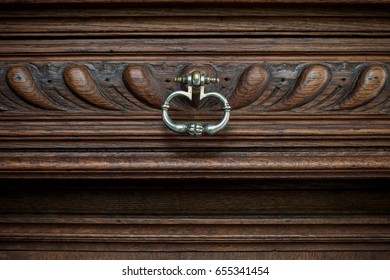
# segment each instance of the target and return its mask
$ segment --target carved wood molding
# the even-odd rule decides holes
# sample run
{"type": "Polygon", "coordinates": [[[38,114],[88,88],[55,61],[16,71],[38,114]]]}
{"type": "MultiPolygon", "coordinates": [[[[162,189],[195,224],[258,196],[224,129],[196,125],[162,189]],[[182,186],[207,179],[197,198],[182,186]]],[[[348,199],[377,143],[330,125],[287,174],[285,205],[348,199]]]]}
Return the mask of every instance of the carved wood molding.
{"type": "MultiPolygon", "coordinates": [[[[390,110],[390,85],[388,81],[388,63],[304,63],[300,64],[286,63],[220,63],[197,65],[178,63],[139,64],[99,62],[87,63],[25,63],[21,64],[7,63],[0,64],[0,77],[4,80],[0,84],[0,110],[4,112],[22,113],[27,112],[43,113],[52,111],[70,115],[83,113],[100,112],[104,114],[153,111],[159,110],[165,98],[173,91],[186,88],[173,82],[174,77],[199,69],[212,76],[218,76],[222,82],[207,87],[207,91],[216,91],[226,96],[233,110],[255,114],[269,113],[300,114],[325,114],[357,112],[371,114],[387,114],[390,110]]],[[[182,98],[172,102],[172,108],[178,110],[193,110],[208,111],[219,110],[218,102],[207,100],[198,104],[191,104],[182,98]]]]}
{"type": "MultiPolygon", "coordinates": [[[[134,36],[145,35],[180,35],[184,36],[190,34],[194,36],[208,35],[212,36],[248,34],[255,35],[306,35],[310,32],[312,36],[337,35],[367,35],[388,36],[390,32],[389,24],[390,20],[387,16],[365,17],[363,26],[355,17],[343,15],[332,16],[332,21],[327,17],[318,15],[319,11],[311,14],[307,13],[300,16],[290,16],[285,10],[281,9],[282,13],[288,14],[283,17],[279,13],[276,19],[268,14],[258,15],[251,15],[252,10],[245,11],[240,15],[232,16],[221,20],[219,16],[208,15],[214,9],[192,11],[193,15],[177,16],[184,11],[179,11],[175,14],[171,12],[168,20],[160,14],[170,14],[163,10],[156,12],[157,17],[150,17],[151,10],[147,16],[125,14],[121,16],[116,16],[122,12],[106,17],[100,12],[94,12],[100,16],[87,14],[83,17],[55,16],[49,16],[26,11],[30,16],[15,17],[13,11],[6,13],[0,19],[0,37],[12,37],[26,36],[30,37],[45,36],[75,36],[80,37],[95,36],[120,35],[134,36]],[[247,15],[252,16],[250,21],[244,20],[247,15]],[[146,20],[148,28],[144,29],[146,20]],[[341,23],[336,26],[335,22],[341,23]]],[[[237,14],[237,10],[228,12],[237,14]]],[[[145,11],[140,11],[140,14],[145,14],[145,11]]],[[[358,16],[362,17],[364,10],[358,16]]],[[[73,12],[79,13],[79,10],[73,12]]]]}
{"type": "MultiPolygon", "coordinates": [[[[308,222],[292,219],[290,223],[274,224],[272,220],[264,221],[253,219],[248,219],[238,223],[240,219],[231,219],[224,223],[217,219],[206,221],[202,219],[192,219],[192,223],[185,224],[179,219],[175,220],[161,219],[160,221],[144,219],[133,220],[125,218],[123,223],[114,223],[114,218],[111,223],[91,224],[83,224],[79,222],[72,224],[62,222],[37,224],[31,223],[20,224],[10,223],[3,223],[0,235],[0,241],[6,241],[10,239],[28,242],[39,240],[43,242],[65,242],[71,240],[78,243],[85,242],[131,242],[136,244],[146,242],[177,243],[198,243],[201,237],[202,243],[247,242],[259,242],[270,243],[283,241],[291,243],[306,242],[378,242],[387,242],[390,238],[388,222],[389,218],[377,219],[371,223],[367,223],[363,229],[347,219],[342,219],[337,225],[324,219],[320,225],[309,220],[308,222]],[[210,229],[210,222],[214,222],[212,229],[210,229]],[[54,225],[57,230],[52,232],[54,225]],[[341,224],[342,220],[348,224],[341,224]]],[[[384,248],[389,249],[389,244],[384,248]]]]}
{"type": "Polygon", "coordinates": [[[221,151],[203,148],[197,150],[193,148],[191,153],[184,150],[160,151],[129,151],[114,149],[110,152],[106,149],[99,151],[68,150],[64,151],[8,151],[0,152],[0,178],[107,178],[112,179],[139,178],[146,179],[151,177],[164,179],[183,178],[233,179],[244,178],[250,179],[269,178],[312,178],[388,178],[390,170],[390,153],[381,149],[372,149],[367,152],[363,149],[352,149],[338,148],[328,149],[324,152],[297,148],[291,149],[273,149],[261,152],[243,151],[221,151]]]}

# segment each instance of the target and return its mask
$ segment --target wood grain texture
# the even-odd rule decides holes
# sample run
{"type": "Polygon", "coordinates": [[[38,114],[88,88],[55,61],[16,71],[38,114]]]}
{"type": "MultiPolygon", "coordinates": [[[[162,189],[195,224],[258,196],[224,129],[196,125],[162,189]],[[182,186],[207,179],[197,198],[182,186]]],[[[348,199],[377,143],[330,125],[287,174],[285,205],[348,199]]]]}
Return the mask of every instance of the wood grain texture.
{"type": "Polygon", "coordinates": [[[303,105],[311,101],[323,90],[325,85],[329,82],[330,78],[329,72],[324,66],[320,65],[314,65],[305,68],[301,73],[294,87],[290,91],[279,100],[272,105],[272,110],[284,110],[298,107],[303,105]]]}
{"type": "Polygon", "coordinates": [[[386,37],[380,39],[367,37],[359,38],[351,37],[327,38],[325,44],[323,38],[307,37],[289,37],[282,36],[276,40],[268,37],[253,38],[221,37],[205,38],[184,38],[180,37],[166,38],[162,37],[144,38],[104,38],[100,39],[82,38],[71,38],[66,45],[63,40],[55,39],[46,39],[30,41],[22,40],[17,38],[9,40],[0,40],[0,54],[9,56],[14,61],[27,61],[19,56],[39,55],[41,60],[47,60],[51,61],[62,60],[65,54],[80,61],[93,60],[92,57],[97,57],[103,61],[110,61],[115,55],[126,61],[130,55],[136,60],[145,62],[145,58],[142,54],[155,57],[170,56],[171,58],[185,56],[187,63],[194,60],[198,64],[205,61],[210,62],[210,55],[216,60],[222,57],[240,62],[247,61],[249,56],[270,57],[280,59],[283,53],[284,62],[291,61],[326,61],[330,58],[324,56],[334,55],[333,60],[345,62],[347,57],[347,62],[351,60],[356,61],[366,61],[373,58],[381,60],[388,58],[390,49],[390,39],[386,37]],[[53,55],[59,55],[57,59],[53,59],[53,55]]]}
{"type": "Polygon", "coordinates": [[[88,17],[80,18],[28,18],[24,19],[6,18],[0,19],[0,37],[37,36],[72,36],[76,37],[107,36],[108,31],[111,36],[138,36],[142,35],[167,36],[176,36],[190,33],[194,36],[214,36],[243,34],[250,35],[303,35],[307,34],[316,37],[323,35],[345,35],[388,36],[390,32],[389,24],[390,20],[388,17],[366,18],[350,18],[340,17],[330,20],[326,17],[316,18],[306,16],[285,18],[281,17],[276,18],[265,15],[260,17],[250,17],[247,21],[240,17],[201,17],[195,15],[183,17],[174,15],[168,19],[161,17],[143,17],[137,16],[121,18],[88,17]],[[367,26],[359,24],[363,19],[367,26]]]}
{"type": "Polygon", "coordinates": [[[266,86],[270,80],[269,74],[266,68],[262,66],[250,66],[244,70],[237,82],[235,90],[228,97],[229,102],[231,105],[233,110],[248,106],[258,99],[263,92],[266,86]]]}
{"type": "Polygon", "coordinates": [[[0,222],[28,224],[30,220],[38,224],[48,224],[57,223],[71,226],[78,223],[82,226],[86,224],[143,225],[154,224],[171,225],[209,225],[218,224],[222,227],[232,225],[284,225],[322,225],[321,219],[326,219],[326,224],[343,226],[347,224],[388,224],[390,192],[388,188],[389,179],[381,180],[371,178],[367,179],[341,180],[337,179],[293,180],[228,180],[222,179],[213,181],[205,180],[170,179],[164,180],[148,178],[151,180],[97,180],[92,184],[94,180],[30,180],[26,179],[12,180],[2,180],[0,202],[0,222]]]}
{"type": "Polygon", "coordinates": [[[164,259],[219,257],[223,259],[248,258],[256,256],[265,256],[273,258],[332,259],[368,259],[389,257],[389,214],[388,209],[389,193],[387,180],[327,181],[244,181],[190,181],[159,180],[136,181],[83,181],[83,187],[79,185],[80,181],[68,181],[38,180],[32,189],[30,180],[2,180],[0,212],[0,258],[31,259],[41,258],[58,259],[81,258],[146,258],[156,257],[164,259]]]}
{"type": "MultiPolygon", "coordinates": [[[[207,20],[208,17],[223,17],[227,20],[232,17],[244,17],[241,21],[244,25],[248,17],[278,17],[278,21],[273,24],[278,24],[283,18],[292,17],[310,17],[314,20],[323,17],[330,17],[338,22],[337,18],[344,18],[344,21],[350,18],[356,17],[365,18],[380,18],[389,16],[385,9],[386,3],[371,5],[344,5],[339,1],[336,9],[331,5],[319,5],[307,3],[306,5],[290,5],[287,10],[284,5],[231,5],[221,4],[218,8],[210,9],[207,5],[177,6],[168,5],[160,6],[154,6],[132,5],[132,7],[127,9],[120,5],[111,5],[108,10],[106,6],[92,5],[86,5],[82,10],[72,5],[65,6],[57,5],[56,10],[46,5],[36,9],[20,5],[17,10],[12,7],[4,4],[1,13],[3,18],[13,18],[18,17],[19,19],[32,18],[41,18],[42,20],[55,17],[59,19],[71,17],[75,19],[79,18],[108,17],[111,19],[117,18],[138,17],[148,17],[152,19],[157,16],[162,17],[193,17],[207,14],[207,18],[203,16],[202,20],[207,20]],[[101,12],[104,11],[104,16],[101,12]]],[[[303,26],[300,28],[307,28],[307,26],[303,26]]],[[[364,28],[370,28],[369,25],[364,28]]]]}
{"type": "Polygon", "coordinates": [[[270,260],[338,260],[342,259],[349,260],[387,260],[389,252],[385,250],[376,252],[350,249],[352,250],[340,252],[341,251],[329,252],[329,250],[304,252],[300,250],[288,252],[284,251],[254,252],[240,252],[236,251],[226,252],[166,252],[162,251],[152,253],[148,252],[102,252],[98,253],[81,251],[75,249],[74,251],[31,251],[27,250],[21,251],[6,251],[0,252],[2,259],[25,259],[48,260],[59,259],[82,260],[88,259],[89,260],[157,260],[203,260],[208,259],[222,260],[226,259],[235,260],[251,260],[255,259],[270,260]]]}
{"type": "Polygon", "coordinates": [[[126,86],[133,95],[143,103],[151,107],[156,109],[160,109],[162,104],[164,103],[164,99],[161,93],[161,87],[146,66],[134,65],[126,68],[123,73],[123,79],[126,86]]]}
{"type": "Polygon", "coordinates": [[[379,0],[371,2],[356,1],[353,6],[349,4],[354,1],[333,1],[337,5],[337,9],[332,5],[326,5],[325,1],[320,5],[316,2],[283,0],[279,2],[245,1],[204,1],[200,4],[196,3],[191,5],[191,0],[182,2],[178,1],[135,2],[131,1],[109,1],[110,9],[101,1],[83,1],[83,9],[78,9],[68,1],[49,1],[45,4],[31,2],[19,5],[17,10],[12,2],[3,3],[3,8],[0,14],[0,37],[7,38],[25,36],[33,38],[42,36],[51,37],[83,37],[144,36],[214,36],[218,37],[225,36],[299,36],[305,37],[312,36],[318,37],[325,36],[374,36],[387,37],[389,33],[389,18],[385,8],[388,2],[379,0]],[[359,23],[365,21],[365,26],[359,23]]]}
{"type": "Polygon", "coordinates": [[[40,90],[35,82],[33,77],[27,67],[19,66],[15,67],[11,67],[7,72],[6,76],[6,80],[9,86],[13,92],[25,101],[32,105],[37,106],[43,109],[52,110],[59,110],[59,106],[57,106],[40,90]]]}
{"type": "Polygon", "coordinates": [[[1,164],[0,175],[4,178],[102,178],[150,178],[153,174],[153,178],[276,178],[315,178],[319,176],[326,178],[387,178],[390,170],[390,157],[388,153],[371,151],[370,153],[353,151],[349,153],[344,152],[340,157],[340,150],[331,152],[292,153],[284,152],[276,153],[230,152],[218,152],[217,156],[212,152],[180,152],[180,157],[177,157],[177,152],[100,152],[96,153],[86,152],[1,152],[1,164]]]}
{"type": "Polygon", "coordinates": [[[388,75],[386,69],[382,66],[378,65],[374,65],[366,68],[360,75],[357,81],[354,89],[349,95],[345,96],[343,100],[335,104],[336,109],[349,109],[358,107],[369,102],[375,98],[380,93],[387,81],[388,75]]]}
{"type": "Polygon", "coordinates": [[[96,85],[87,69],[83,67],[77,66],[73,66],[66,69],[64,73],[64,80],[65,84],[69,87],[69,89],[81,98],[89,102],[98,107],[109,110],[118,110],[118,107],[116,106],[100,93],[96,85]]]}
{"type": "Polygon", "coordinates": [[[368,240],[372,242],[387,242],[389,239],[389,225],[359,226],[354,226],[350,224],[348,226],[334,225],[330,227],[327,225],[304,226],[298,225],[290,225],[285,228],[280,225],[231,225],[220,226],[215,224],[211,226],[209,225],[170,225],[165,227],[157,225],[93,225],[80,225],[46,224],[44,228],[38,225],[27,224],[11,225],[2,225],[0,239],[1,241],[10,239],[28,241],[33,241],[38,240],[42,242],[54,241],[59,242],[69,240],[76,242],[88,241],[91,242],[98,242],[103,240],[109,238],[111,242],[162,242],[197,242],[201,237],[203,243],[218,242],[235,242],[239,241],[252,242],[281,242],[294,240],[296,242],[360,242],[368,240]],[[228,235],[225,234],[229,231],[228,235]]]}

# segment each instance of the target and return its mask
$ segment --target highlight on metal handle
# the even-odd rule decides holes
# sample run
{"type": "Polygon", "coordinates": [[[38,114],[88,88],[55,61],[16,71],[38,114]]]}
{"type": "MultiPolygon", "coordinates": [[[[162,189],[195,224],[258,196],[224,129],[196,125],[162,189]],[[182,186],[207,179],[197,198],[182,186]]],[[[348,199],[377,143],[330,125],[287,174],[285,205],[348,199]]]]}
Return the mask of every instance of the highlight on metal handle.
{"type": "Polygon", "coordinates": [[[212,92],[205,94],[204,89],[205,84],[213,82],[218,82],[218,78],[208,78],[205,74],[198,71],[196,71],[186,76],[177,78],[176,77],[175,81],[184,83],[188,85],[188,91],[178,91],[174,92],[167,97],[162,107],[162,118],[167,127],[173,131],[179,133],[186,133],[186,132],[192,136],[200,136],[205,133],[210,135],[218,132],[222,130],[226,125],[229,120],[231,108],[226,98],[222,95],[216,92],[212,92]],[[192,93],[192,87],[200,87],[200,100],[209,97],[214,97],[218,99],[223,103],[223,107],[224,115],[222,119],[219,123],[213,124],[208,124],[204,125],[200,123],[196,122],[186,123],[175,123],[169,116],[168,112],[169,108],[169,104],[172,99],[178,96],[184,96],[191,100],[193,96],[192,93]]]}
{"type": "Polygon", "coordinates": [[[177,123],[173,122],[168,113],[169,105],[170,101],[175,97],[180,95],[185,96],[190,99],[188,92],[182,91],[177,91],[168,96],[162,107],[162,117],[164,122],[168,128],[175,132],[180,133],[184,133],[186,132],[192,136],[200,136],[205,133],[210,135],[218,132],[224,128],[229,120],[230,114],[230,106],[226,98],[220,94],[215,92],[211,92],[203,95],[202,99],[208,97],[215,97],[222,101],[224,105],[223,107],[224,115],[222,119],[219,123],[215,124],[208,124],[204,125],[200,123],[196,122],[186,123],[177,123]]]}

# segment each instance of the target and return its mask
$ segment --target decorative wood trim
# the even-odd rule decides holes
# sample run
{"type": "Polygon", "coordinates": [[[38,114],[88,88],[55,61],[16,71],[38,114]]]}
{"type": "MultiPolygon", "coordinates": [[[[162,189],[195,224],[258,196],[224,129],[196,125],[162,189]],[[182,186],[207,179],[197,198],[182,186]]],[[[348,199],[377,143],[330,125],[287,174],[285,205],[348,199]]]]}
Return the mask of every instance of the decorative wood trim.
{"type": "MultiPolygon", "coordinates": [[[[166,96],[181,86],[173,83],[173,77],[187,73],[196,68],[206,69],[212,74],[216,73],[222,80],[221,84],[214,86],[213,91],[218,91],[225,95],[234,110],[236,109],[253,114],[275,112],[310,114],[328,114],[340,111],[347,112],[355,108],[361,113],[387,113],[390,108],[386,105],[390,100],[390,86],[387,82],[389,64],[350,63],[294,64],[233,64],[215,64],[191,66],[180,63],[165,63],[152,66],[135,64],[129,66],[124,63],[91,63],[75,66],[64,63],[33,63],[15,66],[2,63],[0,71],[6,73],[6,80],[9,88],[2,88],[1,102],[3,106],[3,111],[19,112],[34,111],[38,108],[72,114],[93,111],[125,111],[142,111],[160,108],[166,96]],[[21,106],[18,106],[21,101],[27,102],[21,106]],[[166,71],[168,67],[172,72],[166,71]],[[16,102],[17,97],[22,98],[16,102]]],[[[188,106],[188,102],[182,100],[177,102],[175,108],[186,110],[197,107],[201,110],[216,110],[216,102],[188,106]]]]}
{"type": "MultiPolygon", "coordinates": [[[[198,242],[201,237],[202,243],[219,242],[283,242],[288,241],[292,243],[299,242],[382,242],[390,242],[389,224],[370,224],[355,226],[351,223],[345,225],[339,224],[328,226],[324,220],[322,224],[310,225],[292,224],[284,225],[280,223],[276,225],[263,224],[238,224],[233,222],[229,224],[219,224],[217,219],[212,227],[208,224],[197,223],[182,225],[172,224],[164,226],[164,220],[158,223],[145,225],[141,224],[68,224],[55,223],[51,224],[1,224],[0,241],[36,241],[45,242],[52,241],[59,242],[63,241],[84,242],[99,242],[109,238],[109,242],[164,242],[168,243],[184,242],[191,243],[198,242]]],[[[386,248],[390,249],[389,243],[386,248]]]]}
{"type": "Polygon", "coordinates": [[[236,225],[233,219],[231,224],[214,219],[213,224],[194,223],[190,224],[166,224],[163,217],[158,223],[140,224],[75,224],[71,225],[58,223],[44,224],[26,223],[28,224],[2,223],[1,228],[3,233],[0,237],[0,259],[6,258],[19,259],[23,258],[38,259],[98,259],[102,258],[117,259],[128,258],[143,259],[147,258],[178,259],[210,258],[229,259],[235,258],[250,259],[261,256],[274,259],[388,259],[390,250],[389,243],[389,225],[382,222],[374,224],[372,219],[365,225],[348,221],[344,224],[328,224],[327,219],[323,219],[321,224],[300,224],[291,219],[292,224],[246,224],[236,225]]]}
{"type": "Polygon", "coordinates": [[[133,93],[136,98],[143,103],[153,108],[160,109],[165,99],[162,93],[162,89],[156,79],[153,75],[149,70],[147,66],[137,65],[133,65],[126,68],[123,73],[123,79],[126,86],[129,91],[133,93]]]}
{"type": "Polygon", "coordinates": [[[367,153],[361,151],[345,152],[340,157],[340,150],[329,152],[283,152],[279,153],[273,152],[256,153],[252,152],[219,152],[217,157],[213,153],[185,152],[181,151],[179,159],[176,152],[100,152],[96,153],[82,152],[0,152],[1,160],[0,177],[7,178],[117,178],[167,178],[271,178],[276,176],[280,178],[327,178],[387,178],[390,171],[390,153],[371,151],[367,153]]]}
{"type": "Polygon", "coordinates": [[[74,60],[81,61],[95,61],[97,56],[99,61],[111,61],[116,58],[123,62],[131,60],[145,63],[145,60],[167,61],[167,54],[171,61],[183,61],[185,56],[185,61],[194,61],[198,63],[209,63],[211,58],[213,61],[242,62],[252,60],[257,56],[258,61],[278,61],[299,63],[306,62],[314,63],[336,61],[345,62],[347,57],[347,62],[382,61],[387,61],[390,54],[390,38],[385,37],[380,39],[367,37],[361,38],[334,38],[296,37],[290,38],[282,37],[277,39],[263,38],[178,38],[157,38],[148,39],[141,38],[129,39],[118,39],[114,38],[96,39],[70,39],[66,41],[57,39],[47,40],[27,40],[13,39],[0,41],[0,55],[8,57],[0,61],[11,61],[26,62],[25,56],[39,56],[39,60],[54,61],[74,60]]]}
{"type": "Polygon", "coordinates": [[[178,36],[190,34],[196,36],[249,35],[285,36],[289,35],[322,36],[359,35],[384,37],[390,35],[390,18],[385,16],[379,17],[365,17],[361,14],[360,18],[344,16],[332,17],[332,21],[325,17],[317,17],[316,14],[296,17],[288,16],[288,17],[264,15],[250,18],[250,20],[245,20],[247,13],[241,16],[232,16],[228,17],[220,16],[203,16],[199,13],[209,13],[209,11],[201,11],[196,15],[188,15],[184,16],[172,15],[168,19],[160,15],[165,13],[163,9],[156,17],[134,15],[132,16],[126,15],[122,18],[102,16],[70,17],[48,17],[44,16],[29,18],[14,18],[8,17],[0,18],[0,37],[15,37],[26,36],[30,37],[45,36],[53,37],[70,36],[75,37],[98,36],[107,36],[107,32],[112,36],[138,36],[142,35],[165,36],[178,36]],[[360,23],[364,21],[364,26],[360,23]]]}
{"type": "Polygon", "coordinates": [[[12,91],[24,100],[29,103],[37,106],[43,109],[52,110],[58,110],[58,108],[49,100],[47,96],[43,94],[36,84],[30,72],[26,67],[22,66],[17,66],[9,69],[6,75],[6,80],[8,84],[12,91]]]}

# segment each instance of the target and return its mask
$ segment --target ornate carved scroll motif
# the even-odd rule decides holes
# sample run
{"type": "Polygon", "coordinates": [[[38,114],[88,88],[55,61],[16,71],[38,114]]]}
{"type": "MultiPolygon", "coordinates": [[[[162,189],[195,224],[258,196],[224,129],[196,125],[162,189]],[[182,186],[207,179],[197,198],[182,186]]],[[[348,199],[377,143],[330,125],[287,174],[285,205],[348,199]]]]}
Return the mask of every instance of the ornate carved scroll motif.
{"type": "Polygon", "coordinates": [[[283,96],[271,106],[272,110],[276,110],[279,111],[292,109],[303,105],[307,103],[316,98],[317,95],[321,93],[325,85],[329,82],[330,78],[330,74],[327,68],[321,65],[312,65],[303,69],[299,76],[295,85],[291,89],[288,93],[283,96]]]}
{"type": "Polygon", "coordinates": [[[36,106],[43,109],[52,110],[59,110],[60,106],[57,105],[52,101],[40,90],[35,82],[33,77],[30,72],[29,69],[23,66],[18,66],[16,67],[12,67],[7,71],[6,75],[6,79],[7,83],[14,93],[19,96],[23,100],[31,105],[36,106]]]}
{"type": "Polygon", "coordinates": [[[336,110],[354,109],[368,103],[377,97],[382,91],[385,85],[388,75],[386,70],[383,66],[379,65],[373,65],[364,69],[360,74],[357,80],[355,85],[350,93],[335,103],[335,105],[329,108],[336,110]]]}
{"type": "Polygon", "coordinates": [[[270,80],[270,76],[267,69],[263,66],[256,65],[248,67],[244,70],[239,79],[236,87],[228,97],[229,103],[231,105],[233,110],[245,107],[251,104],[260,97],[270,80]]]}
{"type": "Polygon", "coordinates": [[[5,111],[30,111],[35,109],[49,111],[60,111],[65,114],[84,113],[100,111],[122,111],[147,110],[151,108],[137,101],[127,90],[123,84],[121,77],[125,64],[89,63],[86,65],[72,65],[65,63],[35,63],[33,64],[3,66],[0,63],[0,74],[4,76],[6,83],[0,83],[0,110],[5,111]],[[21,99],[20,103],[17,99],[21,99]]]}
{"type": "MultiPolygon", "coordinates": [[[[351,65],[347,68],[345,65],[317,64],[312,65],[303,65],[303,70],[297,70],[302,66],[298,65],[295,69],[287,66],[282,68],[278,67],[270,67],[271,71],[271,78],[268,86],[259,95],[258,100],[254,100],[253,104],[248,104],[252,110],[259,111],[284,112],[314,113],[319,114],[324,113],[356,111],[375,113],[382,112],[387,112],[389,108],[383,109],[384,104],[390,99],[390,90],[386,84],[388,73],[385,65],[351,65]]],[[[234,100],[229,100],[234,107],[234,100]]],[[[240,81],[237,86],[237,89],[242,82],[240,81]]]]}
{"type": "Polygon", "coordinates": [[[75,94],[84,100],[93,105],[100,108],[108,110],[119,110],[119,106],[104,96],[99,90],[88,71],[85,67],[75,66],[66,69],[64,73],[64,79],[65,83],[70,90],[75,94]]]}
{"type": "Polygon", "coordinates": [[[160,109],[162,104],[164,103],[164,98],[161,92],[161,87],[155,78],[150,71],[146,66],[138,65],[133,65],[126,68],[123,73],[123,80],[128,90],[141,102],[153,108],[160,109]]]}
{"type": "MultiPolygon", "coordinates": [[[[390,83],[388,83],[388,63],[379,64],[357,63],[327,63],[295,64],[279,63],[257,64],[227,63],[200,65],[161,62],[152,64],[140,64],[92,62],[77,65],[64,62],[52,63],[40,63],[16,65],[0,65],[0,73],[3,80],[0,84],[0,110],[18,112],[43,110],[74,114],[102,111],[106,114],[135,111],[159,110],[164,100],[172,91],[179,90],[181,86],[174,83],[173,78],[198,67],[219,78],[221,83],[208,86],[207,90],[219,92],[227,98],[233,110],[240,110],[259,114],[272,112],[290,114],[324,114],[356,112],[367,113],[386,113],[390,111],[390,83]]],[[[193,109],[207,111],[216,110],[220,104],[211,100],[205,102],[191,103],[179,99],[172,103],[173,109],[180,110],[193,109]]]]}

